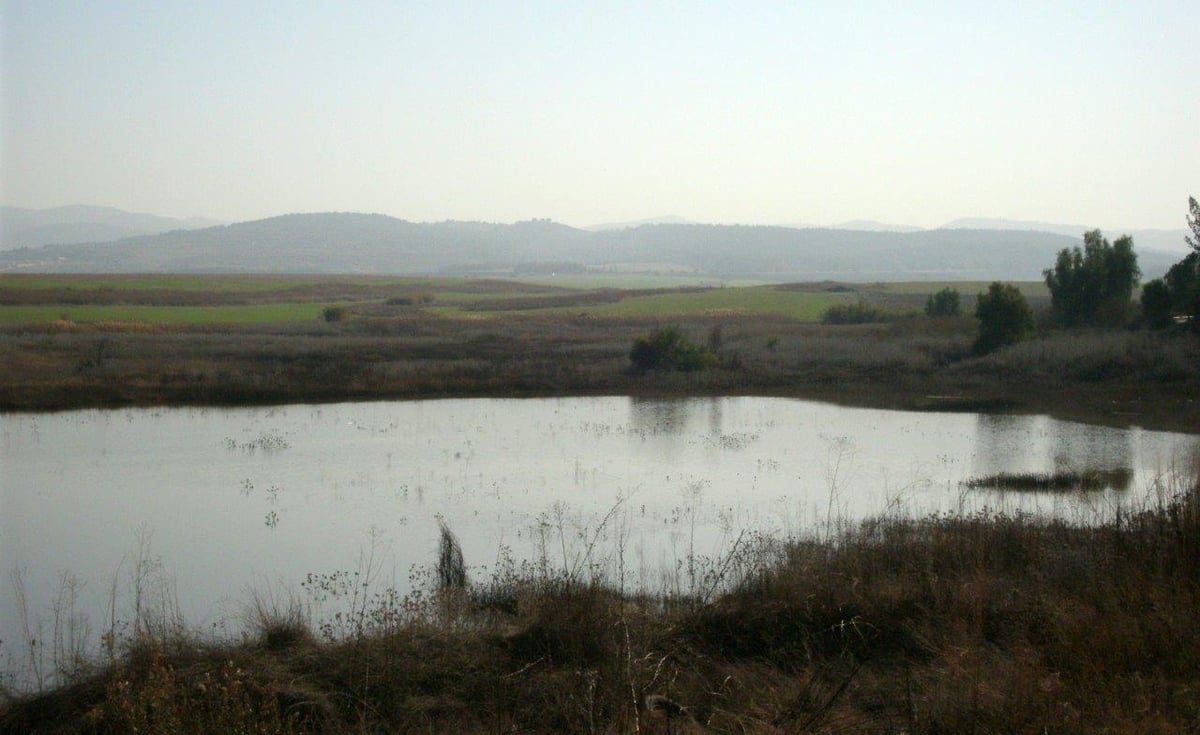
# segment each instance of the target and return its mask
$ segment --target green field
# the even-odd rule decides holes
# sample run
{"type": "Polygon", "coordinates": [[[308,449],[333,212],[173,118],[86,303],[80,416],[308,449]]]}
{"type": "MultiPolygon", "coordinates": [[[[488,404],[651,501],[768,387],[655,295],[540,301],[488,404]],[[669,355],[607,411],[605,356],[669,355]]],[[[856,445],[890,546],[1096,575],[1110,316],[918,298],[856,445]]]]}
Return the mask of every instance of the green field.
{"type": "MultiPolygon", "coordinates": [[[[952,288],[958,290],[965,302],[973,303],[974,296],[987,290],[991,282],[981,281],[944,282],[924,281],[898,281],[867,284],[862,285],[864,289],[891,294],[916,295],[925,295],[936,292],[944,288],[952,288]]],[[[1049,298],[1049,291],[1043,281],[1016,281],[1011,283],[1016,287],[1028,298],[1049,298]]]]}
{"type": "MultiPolygon", "coordinates": [[[[0,293],[6,305],[0,306],[0,324],[47,323],[64,319],[79,323],[114,322],[185,325],[301,322],[320,319],[323,307],[336,303],[347,307],[352,319],[361,316],[385,317],[416,313],[472,319],[497,318],[506,315],[588,315],[600,317],[668,317],[730,315],[771,315],[807,322],[817,321],[830,306],[862,299],[889,312],[919,311],[926,295],[948,286],[960,290],[968,310],[974,293],[987,287],[984,283],[905,282],[857,284],[728,285],[698,289],[704,278],[631,274],[570,275],[523,280],[440,277],[197,275],[53,275],[19,274],[0,276],[0,293]],[[419,295],[430,297],[413,305],[389,304],[389,300],[419,295]]],[[[1017,285],[1033,298],[1045,297],[1045,286],[1034,281],[1017,285]]]]}
{"type": "Polygon", "coordinates": [[[738,288],[723,288],[700,291],[689,291],[638,296],[628,296],[616,303],[576,309],[565,307],[552,311],[583,312],[599,316],[626,317],[643,317],[709,314],[724,312],[761,315],[779,315],[803,321],[816,321],[829,306],[846,302],[854,298],[852,294],[777,290],[773,285],[738,288]]]}

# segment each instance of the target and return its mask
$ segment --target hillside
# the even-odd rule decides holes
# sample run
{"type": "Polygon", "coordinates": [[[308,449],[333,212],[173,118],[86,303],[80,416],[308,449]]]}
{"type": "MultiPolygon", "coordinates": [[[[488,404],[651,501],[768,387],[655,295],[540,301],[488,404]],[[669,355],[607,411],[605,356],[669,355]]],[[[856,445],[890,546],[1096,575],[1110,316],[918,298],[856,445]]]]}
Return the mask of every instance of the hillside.
{"type": "MultiPolygon", "coordinates": [[[[566,269],[684,272],[718,277],[775,280],[944,280],[1038,280],[1058,250],[1079,244],[1081,238],[1051,233],[1015,230],[945,229],[910,232],[885,232],[841,229],[683,224],[647,224],[619,230],[587,231],[544,220],[502,224],[471,222],[414,223],[378,214],[325,213],[287,215],[242,223],[127,238],[109,242],[23,248],[0,253],[0,272],[218,272],[423,274],[443,273],[500,275],[552,268],[566,269]]],[[[1177,259],[1173,256],[1139,249],[1140,263],[1147,278],[1159,276],[1177,259]]]]}
{"type": "Polygon", "coordinates": [[[72,244],[109,241],[129,237],[159,233],[180,229],[196,229],[219,224],[215,220],[196,218],[179,219],[149,214],[133,213],[106,207],[75,205],[46,209],[32,209],[8,206],[0,206],[0,250],[38,247],[51,244],[72,244]]]}

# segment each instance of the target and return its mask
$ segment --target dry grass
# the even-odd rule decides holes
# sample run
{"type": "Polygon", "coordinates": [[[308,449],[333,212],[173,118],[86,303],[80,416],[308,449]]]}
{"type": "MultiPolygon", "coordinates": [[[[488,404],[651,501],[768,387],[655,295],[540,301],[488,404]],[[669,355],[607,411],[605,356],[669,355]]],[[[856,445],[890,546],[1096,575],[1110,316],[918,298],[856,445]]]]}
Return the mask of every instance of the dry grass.
{"type": "Polygon", "coordinates": [[[634,338],[664,324],[657,319],[511,315],[479,320],[412,312],[390,317],[355,317],[346,322],[235,326],[55,325],[0,328],[0,410],[37,410],[124,405],[269,403],[452,396],[743,394],[786,395],[881,407],[953,410],[1005,407],[1103,423],[1137,424],[1151,428],[1190,430],[1200,424],[1200,402],[1187,399],[1200,391],[1200,343],[1191,337],[1133,333],[1055,334],[977,359],[968,352],[974,334],[971,320],[904,319],[881,325],[823,326],[778,317],[696,316],[673,320],[691,340],[700,341],[719,325],[722,337],[717,368],[694,373],[636,376],[629,372],[629,350],[634,338]]]}

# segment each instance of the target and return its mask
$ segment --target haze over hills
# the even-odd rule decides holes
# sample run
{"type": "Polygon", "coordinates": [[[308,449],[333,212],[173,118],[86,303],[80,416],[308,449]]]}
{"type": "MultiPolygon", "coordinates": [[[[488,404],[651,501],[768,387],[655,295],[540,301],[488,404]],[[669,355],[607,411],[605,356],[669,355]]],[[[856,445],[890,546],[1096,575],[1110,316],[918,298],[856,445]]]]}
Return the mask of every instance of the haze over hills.
{"type": "Polygon", "coordinates": [[[181,219],[148,214],[126,212],[116,208],[82,205],[73,205],[46,209],[33,209],[0,205],[0,251],[53,244],[68,244],[110,241],[133,236],[153,234],[179,229],[197,229],[222,224],[219,220],[197,217],[181,219]]]}
{"type": "MultiPolygon", "coordinates": [[[[912,225],[883,222],[871,219],[857,219],[839,222],[826,226],[795,222],[784,223],[779,226],[797,229],[825,229],[873,232],[899,232],[906,233],[926,231],[931,229],[1010,230],[1053,233],[1081,239],[1083,233],[1096,228],[1087,226],[1001,218],[967,217],[953,220],[935,228],[926,228],[912,225]]],[[[1187,230],[1183,229],[1125,229],[1104,231],[1105,235],[1111,240],[1126,234],[1132,235],[1139,250],[1156,250],[1184,254],[1188,250],[1184,240],[1187,230]]],[[[584,229],[592,231],[627,229],[649,224],[699,224],[681,217],[669,215],[627,222],[608,223],[590,226],[584,229]]]]}
{"type": "Polygon", "coordinates": [[[593,225],[583,228],[590,231],[597,231],[629,229],[644,225],[659,224],[696,224],[696,223],[676,215],[664,215],[666,216],[655,217],[632,221],[604,223],[593,225]]]}
{"type": "MultiPolygon", "coordinates": [[[[1008,229],[944,229],[904,232],[764,226],[680,224],[643,224],[620,229],[588,231],[542,219],[508,224],[456,221],[416,223],[377,214],[347,213],[317,213],[288,215],[194,230],[177,230],[101,243],[62,244],[0,252],[0,270],[11,272],[213,272],[294,273],[463,274],[491,275],[602,270],[685,273],[723,278],[751,278],[769,280],[1038,280],[1060,249],[1080,244],[1079,236],[1008,229]]],[[[1139,248],[1139,262],[1147,278],[1159,277],[1178,257],[1139,248]]]]}
{"type": "Polygon", "coordinates": [[[839,229],[869,231],[884,232],[915,232],[924,229],[919,227],[899,224],[893,224],[881,222],[875,220],[861,219],[856,219],[835,224],[830,227],[833,229],[839,229]]]}
{"type": "MultiPolygon", "coordinates": [[[[1031,221],[996,218],[971,217],[957,219],[943,225],[942,229],[980,229],[1033,231],[1048,232],[1070,236],[1080,239],[1085,232],[1098,228],[1081,225],[1068,225],[1031,221]]],[[[1182,229],[1125,229],[1104,231],[1104,234],[1110,241],[1127,234],[1134,238],[1135,247],[1140,251],[1157,250],[1183,255],[1189,250],[1184,239],[1189,231],[1182,229]]]]}

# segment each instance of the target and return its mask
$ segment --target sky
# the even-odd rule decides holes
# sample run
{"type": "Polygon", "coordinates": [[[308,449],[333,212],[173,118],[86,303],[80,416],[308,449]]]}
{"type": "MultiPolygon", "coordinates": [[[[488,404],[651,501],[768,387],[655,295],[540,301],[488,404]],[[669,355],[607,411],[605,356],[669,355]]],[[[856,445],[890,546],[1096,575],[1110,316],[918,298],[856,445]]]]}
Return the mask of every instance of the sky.
{"type": "Polygon", "coordinates": [[[825,225],[858,218],[930,228],[966,216],[1003,217],[1109,228],[1184,228],[1188,196],[1200,196],[1200,43],[1195,2],[703,2],[300,2],[0,0],[0,203],[28,207],[92,204],[170,216],[202,216],[237,222],[292,212],[373,211],[415,221],[551,219],[577,226],[671,215],[708,223],[825,225]]]}

